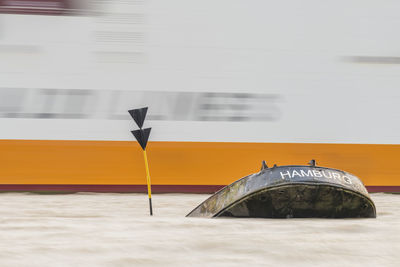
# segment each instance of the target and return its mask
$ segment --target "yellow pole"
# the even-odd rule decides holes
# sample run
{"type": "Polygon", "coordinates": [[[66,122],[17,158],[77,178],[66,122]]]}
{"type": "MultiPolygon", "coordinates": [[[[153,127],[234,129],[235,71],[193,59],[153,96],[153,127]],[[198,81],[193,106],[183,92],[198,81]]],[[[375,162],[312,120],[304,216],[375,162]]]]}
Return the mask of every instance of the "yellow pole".
{"type": "Polygon", "coordinates": [[[152,208],[151,191],[151,184],[149,168],[148,163],[146,150],[143,150],[145,166],[146,171],[147,185],[149,201],[150,209],[150,215],[153,215],[152,208]]]}

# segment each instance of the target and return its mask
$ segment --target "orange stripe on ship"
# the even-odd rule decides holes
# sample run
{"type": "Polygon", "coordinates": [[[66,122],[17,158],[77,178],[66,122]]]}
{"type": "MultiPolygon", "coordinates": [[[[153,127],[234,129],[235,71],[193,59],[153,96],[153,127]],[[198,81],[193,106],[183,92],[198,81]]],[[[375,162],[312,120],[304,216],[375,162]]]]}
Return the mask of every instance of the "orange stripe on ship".
{"type": "MultiPolygon", "coordinates": [[[[154,192],[211,192],[244,176],[259,170],[262,159],[271,165],[305,164],[312,158],[317,160],[318,165],[341,169],[357,175],[371,191],[400,191],[400,165],[397,161],[400,157],[400,145],[352,144],[247,143],[187,142],[150,142],[147,148],[154,192]]],[[[45,140],[0,140],[0,191],[60,191],[123,192],[142,192],[146,182],[141,148],[134,142],[122,141],[75,141],[45,140]]]]}

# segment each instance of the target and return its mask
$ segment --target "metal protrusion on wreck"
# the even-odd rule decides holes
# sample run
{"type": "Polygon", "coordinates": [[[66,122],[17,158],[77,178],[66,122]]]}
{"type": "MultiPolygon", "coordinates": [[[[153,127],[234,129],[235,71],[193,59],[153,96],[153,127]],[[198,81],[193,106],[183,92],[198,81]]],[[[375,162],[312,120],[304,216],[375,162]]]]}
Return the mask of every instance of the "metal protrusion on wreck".
{"type": "Polygon", "coordinates": [[[315,159],[312,159],[309,163],[310,166],[316,166],[316,162],[315,159]]]}
{"type": "Polygon", "coordinates": [[[265,169],[268,169],[268,167],[264,159],[262,162],[261,171],[265,169]]]}

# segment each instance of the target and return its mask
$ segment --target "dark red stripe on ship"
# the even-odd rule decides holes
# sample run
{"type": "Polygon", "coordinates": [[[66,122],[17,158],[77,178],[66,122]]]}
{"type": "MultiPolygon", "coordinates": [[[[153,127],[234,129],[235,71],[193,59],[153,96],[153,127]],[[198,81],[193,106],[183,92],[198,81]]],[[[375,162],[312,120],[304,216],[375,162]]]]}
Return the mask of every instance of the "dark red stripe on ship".
{"type": "MultiPolygon", "coordinates": [[[[147,192],[147,185],[62,185],[48,184],[50,185],[42,184],[0,184],[0,192],[45,192],[52,193],[50,192],[58,193],[90,192],[107,193],[143,193],[147,192]]],[[[214,193],[220,189],[225,185],[152,185],[152,192],[155,193],[214,193]]],[[[400,192],[400,186],[365,186],[370,193],[379,192],[400,192]]]]}
{"type": "MultiPolygon", "coordinates": [[[[48,184],[50,185],[42,184],[0,184],[0,192],[95,192],[104,193],[108,192],[113,193],[142,193],[147,192],[147,185],[64,185],[48,184]]],[[[152,192],[155,193],[213,193],[217,191],[223,187],[223,185],[152,185],[152,192]]]]}
{"type": "Polygon", "coordinates": [[[382,192],[387,192],[391,193],[400,192],[400,186],[366,186],[367,189],[369,193],[382,192]]]}

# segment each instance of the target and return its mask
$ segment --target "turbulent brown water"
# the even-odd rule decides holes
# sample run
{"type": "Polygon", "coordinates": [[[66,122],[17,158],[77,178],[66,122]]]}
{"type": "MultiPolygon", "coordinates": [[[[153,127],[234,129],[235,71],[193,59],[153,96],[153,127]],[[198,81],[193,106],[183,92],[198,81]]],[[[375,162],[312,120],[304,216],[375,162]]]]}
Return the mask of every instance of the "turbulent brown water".
{"type": "Polygon", "coordinates": [[[185,218],[186,214],[209,195],[181,194],[161,194],[153,196],[154,217],[148,216],[148,200],[145,194],[91,194],[47,195],[12,193],[2,193],[0,197],[1,204],[0,233],[0,266],[209,266],[274,266],[278,265],[309,266],[400,266],[400,195],[388,194],[371,194],[377,208],[377,219],[213,219],[185,218]]]}

